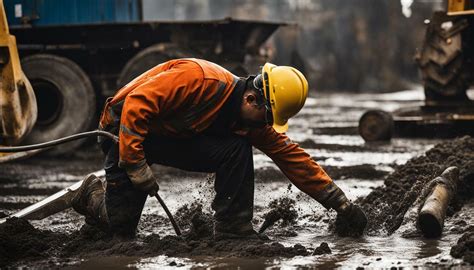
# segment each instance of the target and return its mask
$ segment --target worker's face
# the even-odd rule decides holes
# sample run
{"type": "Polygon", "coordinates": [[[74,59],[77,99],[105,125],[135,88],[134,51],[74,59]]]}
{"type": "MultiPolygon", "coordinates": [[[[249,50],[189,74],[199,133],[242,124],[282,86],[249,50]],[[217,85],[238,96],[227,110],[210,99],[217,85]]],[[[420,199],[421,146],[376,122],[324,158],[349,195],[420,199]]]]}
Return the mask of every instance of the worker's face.
{"type": "Polygon", "coordinates": [[[242,121],[245,127],[254,128],[260,128],[271,123],[268,123],[266,115],[268,114],[267,107],[263,104],[259,104],[257,98],[256,93],[251,91],[247,91],[244,95],[241,109],[241,113],[242,121]]]}

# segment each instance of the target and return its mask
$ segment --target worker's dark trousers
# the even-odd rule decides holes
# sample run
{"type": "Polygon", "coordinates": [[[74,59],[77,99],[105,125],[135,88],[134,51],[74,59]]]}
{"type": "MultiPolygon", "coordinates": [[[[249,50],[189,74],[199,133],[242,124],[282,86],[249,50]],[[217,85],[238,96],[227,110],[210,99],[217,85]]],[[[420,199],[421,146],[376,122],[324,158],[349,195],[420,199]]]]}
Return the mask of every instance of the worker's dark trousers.
{"type": "MultiPolygon", "coordinates": [[[[215,188],[216,195],[212,204],[216,221],[223,222],[251,222],[253,215],[254,179],[254,173],[252,147],[246,138],[235,135],[224,137],[216,137],[200,135],[189,139],[180,139],[165,137],[150,137],[145,140],[144,145],[147,161],[151,164],[156,163],[189,171],[204,172],[216,172],[215,188]]],[[[146,198],[147,194],[134,188],[127,175],[123,169],[118,168],[118,146],[115,145],[106,150],[105,164],[107,187],[105,197],[105,203],[111,232],[122,235],[134,235],[146,198]]],[[[159,183],[160,176],[158,172],[157,178],[159,183]]]]}

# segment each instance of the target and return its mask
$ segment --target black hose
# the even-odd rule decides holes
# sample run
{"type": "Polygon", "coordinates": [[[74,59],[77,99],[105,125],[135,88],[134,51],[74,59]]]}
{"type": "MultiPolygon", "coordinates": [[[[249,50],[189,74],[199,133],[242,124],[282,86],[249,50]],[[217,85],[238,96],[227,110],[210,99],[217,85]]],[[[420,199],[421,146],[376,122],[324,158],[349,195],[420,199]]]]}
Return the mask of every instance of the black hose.
{"type": "Polygon", "coordinates": [[[75,140],[89,137],[94,136],[102,136],[107,137],[111,139],[116,143],[118,143],[118,137],[115,135],[109,132],[98,130],[93,130],[95,131],[90,131],[76,134],[69,136],[46,142],[37,144],[21,146],[12,146],[0,147],[0,152],[7,153],[27,151],[37,149],[53,147],[54,146],[65,143],[75,140]]]}
{"type": "Polygon", "coordinates": [[[171,222],[177,236],[181,236],[181,231],[173,216],[167,207],[165,203],[160,196],[157,193],[154,195],[166,213],[170,221],[171,222]]]}

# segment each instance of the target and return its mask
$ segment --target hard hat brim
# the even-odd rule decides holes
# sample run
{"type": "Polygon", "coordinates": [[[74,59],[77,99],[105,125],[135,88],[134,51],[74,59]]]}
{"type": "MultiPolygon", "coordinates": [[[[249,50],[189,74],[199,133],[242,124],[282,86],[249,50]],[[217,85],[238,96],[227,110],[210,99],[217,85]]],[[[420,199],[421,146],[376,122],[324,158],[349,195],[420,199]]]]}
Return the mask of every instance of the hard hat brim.
{"type": "Polygon", "coordinates": [[[283,125],[279,125],[275,123],[274,123],[272,127],[274,128],[276,132],[281,133],[285,133],[288,129],[288,122],[287,122],[283,125]]]}

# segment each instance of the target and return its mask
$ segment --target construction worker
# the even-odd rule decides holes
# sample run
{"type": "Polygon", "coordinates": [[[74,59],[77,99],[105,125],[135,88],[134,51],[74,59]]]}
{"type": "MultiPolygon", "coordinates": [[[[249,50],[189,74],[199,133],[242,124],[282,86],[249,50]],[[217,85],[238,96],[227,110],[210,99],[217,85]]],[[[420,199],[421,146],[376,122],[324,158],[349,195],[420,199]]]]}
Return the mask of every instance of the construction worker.
{"type": "Polygon", "coordinates": [[[258,236],[252,227],[254,192],[254,174],[252,145],[270,157],[294,185],[329,209],[335,209],[340,217],[345,218],[356,230],[363,231],[368,221],[360,208],[349,201],[343,192],[317,163],[301,148],[284,134],[288,128],[288,119],[297,114],[304,105],[308,91],[308,83],[302,73],[292,67],[278,66],[268,63],[263,66],[261,74],[240,79],[217,64],[198,59],[177,59],[160,64],[141,75],[119,90],[115,96],[107,100],[100,119],[100,129],[119,135],[119,143],[115,144],[109,139],[100,142],[105,156],[106,190],[98,179],[90,178],[84,182],[73,201],[73,206],[76,211],[86,216],[86,223],[97,225],[114,234],[125,237],[133,237],[147,196],[154,196],[159,188],[159,178],[153,174],[150,165],[156,163],[191,171],[216,173],[215,186],[216,194],[212,204],[215,220],[214,237],[227,238],[254,237],[258,236]]]}

